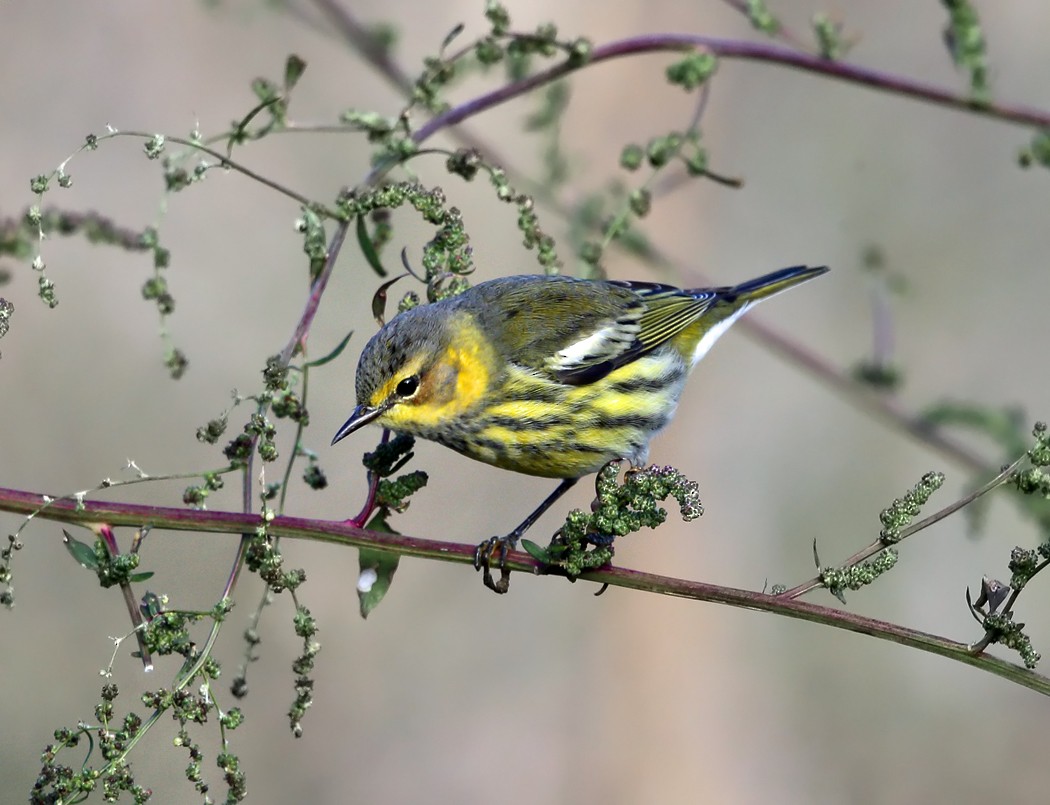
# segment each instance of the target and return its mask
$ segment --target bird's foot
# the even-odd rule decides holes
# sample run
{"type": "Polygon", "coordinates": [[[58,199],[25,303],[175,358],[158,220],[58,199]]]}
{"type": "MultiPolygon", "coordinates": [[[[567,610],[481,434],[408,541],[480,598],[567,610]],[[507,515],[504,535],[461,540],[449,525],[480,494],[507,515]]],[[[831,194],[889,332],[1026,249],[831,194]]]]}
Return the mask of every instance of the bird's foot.
{"type": "Polygon", "coordinates": [[[498,594],[506,594],[509,589],[510,570],[505,565],[508,553],[516,545],[518,537],[514,534],[502,537],[493,537],[479,544],[474,553],[474,569],[483,571],[483,582],[486,587],[498,594]],[[493,566],[500,571],[500,577],[498,581],[493,578],[492,572],[493,566]]]}

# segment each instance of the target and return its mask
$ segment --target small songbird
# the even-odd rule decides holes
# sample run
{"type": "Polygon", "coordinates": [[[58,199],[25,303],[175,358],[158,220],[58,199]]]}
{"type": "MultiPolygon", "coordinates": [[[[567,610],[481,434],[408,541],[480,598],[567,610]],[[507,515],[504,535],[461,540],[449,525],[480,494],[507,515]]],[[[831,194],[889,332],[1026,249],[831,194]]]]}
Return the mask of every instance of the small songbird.
{"type": "Polygon", "coordinates": [[[438,442],[478,461],[525,474],[563,479],[557,489],[512,533],[480,544],[474,566],[485,569],[485,584],[495,589],[488,567],[495,554],[501,564],[523,533],[581,477],[596,472],[613,459],[627,459],[634,467],[646,463],[651,438],[671,421],[690,370],[734,321],[757,302],[827,272],[828,268],[796,266],[777,271],[733,287],[683,289],[656,283],[586,280],[557,276],[512,276],[482,283],[455,297],[401,312],[377,332],[365,346],[356,371],[356,408],[335,435],[333,444],[367,423],[438,442]]]}

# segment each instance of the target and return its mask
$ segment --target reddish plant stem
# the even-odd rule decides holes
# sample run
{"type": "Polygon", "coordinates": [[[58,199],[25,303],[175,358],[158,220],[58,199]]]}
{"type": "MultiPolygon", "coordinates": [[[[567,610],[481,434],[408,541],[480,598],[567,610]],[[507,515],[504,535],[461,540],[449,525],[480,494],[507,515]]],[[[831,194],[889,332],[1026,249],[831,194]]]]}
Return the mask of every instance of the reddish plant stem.
{"type": "Polygon", "coordinates": [[[976,102],[971,97],[924,82],[841,61],[835,61],[768,42],[754,42],[683,33],[664,33],[631,37],[594,47],[588,60],[581,63],[564,62],[470,100],[439,115],[417,130],[414,136],[416,142],[423,142],[436,131],[455,124],[586,66],[625,56],[671,51],[706,50],[723,59],[737,59],[771,63],[904,96],[934,104],[1015,123],[1050,128],[1050,113],[1027,105],[976,102]]]}
{"type": "MultiPolygon", "coordinates": [[[[987,654],[974,655],[971,645],[852,613],[784,597],[612,567],[584,573],[580,580],[778,614],[867,635],[950,658],[1003,677],[1045,695],[1050,695],[1050,678],[987,654]]],[[[41,510],[43,495],[0,487],[0,510],[84,525],[105,522],[114,526],[151,527],[175,530],[245,534],[254,530],[261,522],[258,515],[236,512],[221,512],[93,501],[56,500],[41,510]]],[[[476,546],[367,531],[350,523],[280,516],[267,523],[267,532],[283,538],[304,539],[361,547],[377,547],[403,555],[472,565],[476,546]]],[[[541,575],[550,571],[524,553],[511,552],[505,565],[512,570],[541,575]]]]}
{"type": "MultiPolygon", "coordinates": [[[[143,632],[144,624],[144,619],[135,596],[132,590],[130,582],[125,581],[118,583],[126,605],[133,628],[133,632],[139,648],[140,656],[145,671],[150,672],[154,667],[150,651],[145,643],[143,632]]],[[[102,541],[111,557],[116,557],[120,552],[116,537],[109,523],[100,523],[94,530],[102,541]]]]}

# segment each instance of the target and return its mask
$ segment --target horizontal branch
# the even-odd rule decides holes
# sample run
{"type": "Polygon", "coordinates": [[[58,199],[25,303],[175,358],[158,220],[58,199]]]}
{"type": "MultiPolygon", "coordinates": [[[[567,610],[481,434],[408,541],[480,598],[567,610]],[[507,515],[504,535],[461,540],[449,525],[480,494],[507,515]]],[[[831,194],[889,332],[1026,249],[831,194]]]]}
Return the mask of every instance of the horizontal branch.
{"type": "Polygon", "coordinates": [[[438,115],[418,130],[413,138],[418,144],[437,131],[446,128],[588,65],[621,57],[649,53],[703,49],[721,58],[767,62],[903,96],[933,104],[990,117],[1008,122],[1050,129],[1050,112],[1026,105],[976,101],[968,95],[924,82],[843,61],[832,60],[768,42],[756,42],[682,33],[664,33],[631,37],[594,47],[587,61],[581,63],[566,61],[477,97],[438,115]]]}
{"type": "MultiPolygon", "coordinates": [[[[975,654],[969,645],[920,631],[836,609],[779,596],[611,567],[588,572],[579,577],[584,581],[777,614],[866,635],[953,659],[999,676],[1043,694],[1050,695],[1050,678],[985,653],[975,654]]],[[[259,515],[98,501],[55,500],[43,508],[43,495],[0,487],[0,510],[81,525],[104,523],[113,526],[139,528],[145,526],[175,530],[243,534],[253,532],[264,523],[259,515]]],[[[343,522],[279,516],[266,523],[266,531],[274,536],[388,550],[404,556],[473,565],[475,544],[455,543],[374,532],[343,522]]],[[[510,569],[538,575],[549,573],[549,569],[527,555],[513,551],[505,565],[510,569]]]]}

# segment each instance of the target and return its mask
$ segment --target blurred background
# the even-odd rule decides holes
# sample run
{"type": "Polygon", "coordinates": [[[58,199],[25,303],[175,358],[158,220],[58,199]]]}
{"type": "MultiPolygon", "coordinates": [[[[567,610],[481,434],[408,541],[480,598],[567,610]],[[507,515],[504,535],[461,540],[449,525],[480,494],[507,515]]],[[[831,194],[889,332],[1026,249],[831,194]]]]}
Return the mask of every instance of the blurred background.
{"type": "MultiPolygon", "coordinates": [[[[286,728],[298,644],[286,597],[267,610],[245,702],[246,727],[233,735],[253,802],[605,802],[855,803],[1037,801],[1050,780],[1043,743],[1050,703],[1035,693],[957,663],[809,623],[614,589],[594,599],[594,585],[515,576],[510,596],[496,597],[465,567],[404,560],[388,598],[365,623],[357,613],[354,551],[286,541],[285,565],[307,569],[302,598],[321,624],[314,706],[297,741],[286,728]]],[[[944,399],[1023,407],[1030,419],[1050,417],[1050,378],[1034,356],[1045,333],[1048,176],[1015,166],[1029,130],[767,65],[724,61],[713,84],[702,127],[714,171],[745,180],[739,191],[700,180],[658,200],[644,230],[673,260],[723,284],[789,264],[829,264],[832,274],[758,309],[754,316],[844,370],[872,354],[871,278],[862,269],[864,251],[875,245],[908,291],[893,302],[894,357],[907,374],[899,402],[910,411],[944,399]]],[[[297,205],[237,174],[217,173],[169,202],[160,237],[171,250],[172,337],[191,362],[181,382],[168,379],[154,306],[140,299],[149,259],[55,238],[43,252],[61,304],[53,311],[36,301],[36,276],[21,264],[1,293],[17,307],[1,347],[0,485],[57,494],[92,487],[133,459],[151,475],[214,468],[222,457],[193,438],[196,428],[228,407],[231,390],[255,391],[265,358],[284,346],[306,299],[297,205]]],[[[965,468],[884,426],[736,328],[695,372],[673,425],[653,443],[652,460],[677,466],[700,483],[706,515],[622,541],[617,565],[753,589],[810,578],[816,539],[823,563],[837,563],[878,535],[878,512],[932,468],[949,475],[933,504],[947,505],[974,480],[965,468]]],[[[347,107],[397,114],[402,100],[301,1],[302,16],[255,2],[156,4],[39,0],[0,7],[1,214],[18,215],[32,200],[29,178],[52,170],[90,134],[114,128],[184,135],[220,131],[255,105],[248,83],[258,75],[279,79],[289,52],[309,62],[290,111],[299,122],[331,121],[347,107]]],[[[24,802],[54,728],[91,720],[112,641],[129,629],[125,604],[67,556],[57,523],[32,523],[15,564],[17,607],[1,614],[0,802],[24,802]]],[[[956,516],[904,543],[899,567],[873,587],[848,596],[849,609],[966,641],[980,636],[963,600],[984,574],[1005,578],[1010,547],[1034,544],[1035,533],[1006,499],[995,499],[979,538],[956,516]]],[[[309,340],[315,358],[356,330],[347,352],[311,376],[309,441],[331,481],[322,494],[295,483],[288,513],[340,519],[358,511],[364,490],[359,457],[379,433],[370,429],[330,449],[327,442],[353,406],[352,373],[371,322],[372,274],[352,245],[345,249],[309,340]]],[[[561,133],[573,176],[560,198],[571,204],[606,186],[623,145],[686,126],[696,98],[664,83],[668,54],[604,63],[577,76],[561,133]]],[[[432,480],[395,525],[405,533],[470,543],[510,529],[552,488],[550,482],[493,470],[431,445],[419,445],[416,463],[432,480]]],[[[941,42],[946,13],[937,2],[837,0],[832,9],[858,38],[849,60],[966,91],[941,42]]],[[[508,2],[517,30],[554,20],[565,37],[587,34],[597,44],[640,33],[682,31],[755,40],[747,21],[725,2],[508,2]]],[[[67,165],[74,187],[49,193],[46,203],[101,212],[136,230],[156,219],[163,182],[136,139],[117,139],[67,165]]],[[[368,172],[369,148],[360,136],[287,134],[238,151],[243,164],[325,202],[368,172]]],[[[985,5],[994,97],[1050,108],[1044,2],[985,5]]],[[[232,537],[155,533],[146,544],[149,585],[177,607],[208,609],[220,593],[236,543],[232,537]]],[[[480,279],[538,268],[520,246],[513,208],[495,204],[487,182],[462,183],[433,158],[412,163],[426,185],[440,184],[466,217],[480,279]]],[[[457,23],[466,23],[463,42],[485,30],[481,2],[385,1],[352,3],[360,20],[397,27],[396,59],[412,74],[457,23]]],[[[169,744],[176,727],[164,722],[131,756],[139,779],[161,803],[199,801],[182,774],[187,754],[169,744]]],[[[468,125],[521,169],[541,176],[543,139],[521,131],[537,97],[491,110],[468,125]]],[[[242,654],[241,631],[260,594],[258,580],[245,576],[216,654],[225,663],[221,705],[242,654]]],[[[148,678],[122,648],[116,668],[117,712],[144,711],[137,692],[169,684],[177,665],[167,660],[148,678]]],[[[1019,603],[1037,647],[1050,645],[1047,584],[1040,578],[1019,603]]],[[[610,250],[605,265],[611,277],[691,282],[610,250]]],[[[110,496],[178,506],[184,483],[138,486],[110,496]]],[[[407,213],[396,217],[396,246],[416,255],[429,233],[407,213]]],[[[783,0],[772,8],[802,33],[821,4],[783,0]]],[[[214,726],[198,730],[215,799],[222,799],[214,726]]],[[[557,512],[588,504],[593,488],[583,483],[557,512]]],[[[496,74],[455,90],[461,101],[499,80],[496,74]]],[[[565,222],[543,211],[540,219],[564,244],[565,222]]],[[[1003,458],[992,444],[969,440],[995,466],[1003,458]]],[[[558,525],[556,512],[542,521],[537,542],[558,525]]],[[[210,507],[238,507],[234,488],[210,507]]],[[[5,534],[21,520],[0,514],[5,534]]]]}

